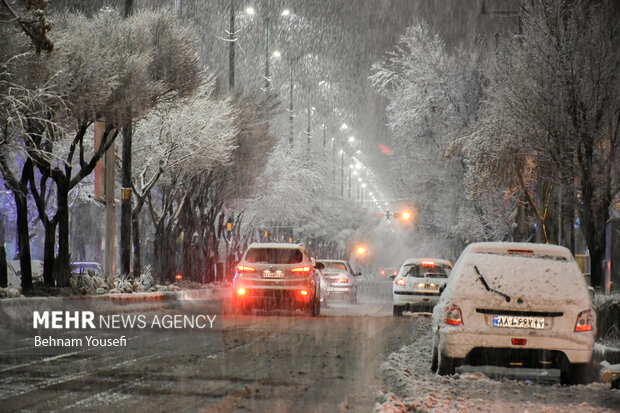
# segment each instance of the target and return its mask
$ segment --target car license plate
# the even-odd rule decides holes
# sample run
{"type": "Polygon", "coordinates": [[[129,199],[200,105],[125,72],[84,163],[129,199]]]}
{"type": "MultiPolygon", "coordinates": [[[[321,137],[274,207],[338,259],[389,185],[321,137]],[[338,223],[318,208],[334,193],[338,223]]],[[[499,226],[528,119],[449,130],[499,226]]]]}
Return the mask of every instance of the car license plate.
{"type": "Polygon", "coordinates": [[[280,279],[285,278],[285,276],[283,272],[281,271],[269,272],[271,271],[267,271],[263,272],[263,278],[280,279]]]}
{"type": "Polygon", "coordinates": [[[532,317],[522,316],[506,316],[495,315],[493,318],[493,327],[513,328],[536,329],[545,329],[545,319],[543,318],[532,317]]]}

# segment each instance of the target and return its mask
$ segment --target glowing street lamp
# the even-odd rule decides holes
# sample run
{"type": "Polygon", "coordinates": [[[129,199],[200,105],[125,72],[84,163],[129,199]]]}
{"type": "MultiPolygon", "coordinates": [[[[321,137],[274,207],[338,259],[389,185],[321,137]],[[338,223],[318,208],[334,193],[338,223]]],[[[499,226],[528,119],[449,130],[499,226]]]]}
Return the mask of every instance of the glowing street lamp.
{"type": "Polygon", "coordinates": [[[366,252],[366,248],[363,246],[359,246],[356,248],[356,252],[358,256],[363,256],[366,252]]]}

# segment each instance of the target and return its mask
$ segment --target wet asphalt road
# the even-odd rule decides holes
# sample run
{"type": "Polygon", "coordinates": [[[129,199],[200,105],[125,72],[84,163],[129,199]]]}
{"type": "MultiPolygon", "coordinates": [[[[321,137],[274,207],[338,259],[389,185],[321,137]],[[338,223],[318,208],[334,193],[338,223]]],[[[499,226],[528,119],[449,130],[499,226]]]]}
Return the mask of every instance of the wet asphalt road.
{"type": "Polygon", "coordinates": [[[92,354],[88,351],[71,352],[51,357],[34,356],[0,357],[0,411],[123,411],[288,412],[373,411],[381,386],[380,365],[390,353],[413,341],[416,334],[429,325],[428,319],[408,317],[395,320],[391,314],[391,300],[360,296],[358,305],[334,304],[322,309],[320,318],[311,318],[300,314],[282,313],[243,315],[223,315],[220,350],[207,354],[181,355],[171,349],[175,347],[174,336],[165,343],[154,342],[149,350],[137,356],[114,350],[103,354],[92,354]]]}

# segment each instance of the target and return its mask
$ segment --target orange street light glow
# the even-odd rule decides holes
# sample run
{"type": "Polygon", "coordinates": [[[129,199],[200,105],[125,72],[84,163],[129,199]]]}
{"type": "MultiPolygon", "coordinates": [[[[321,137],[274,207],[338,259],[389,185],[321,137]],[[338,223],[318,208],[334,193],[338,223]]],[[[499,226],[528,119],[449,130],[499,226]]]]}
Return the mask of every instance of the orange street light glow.
{"type": "Polygon", "coordinates": [[[411,217],[411,213],[407,211],[404,211],[402,214],[402,218],[405,220],[409,220],[411,217]]]}
{"type": "Polygon", "coordinates": [[[364,247],[363,246],[359,246],[357,249],[357,254],[359,255],[363,255],[366,251],[364,247]]]}

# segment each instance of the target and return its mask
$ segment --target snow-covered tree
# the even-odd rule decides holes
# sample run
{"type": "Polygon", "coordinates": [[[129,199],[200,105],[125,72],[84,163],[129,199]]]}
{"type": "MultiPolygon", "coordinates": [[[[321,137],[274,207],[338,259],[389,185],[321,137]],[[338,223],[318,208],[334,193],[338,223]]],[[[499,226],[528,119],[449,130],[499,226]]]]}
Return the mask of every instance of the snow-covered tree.
{"type": "MultiPolygon", "coordinates": [[[[378,92],[387,98],[388,125],[396,139],[393,158],[393,174],[403,197],[414,201],[417,211],[416,224],[419,230],[431,234],[439,233],[451,238],[471,239],[471,227],[463,227],[464,222],[470,222],[473,226],[490,227],[489,216],[480,206],[480,201],[475,198],[466,199],[462,186],[464,169],[460,158],[453,155],[452,146],[457,140],[468,133],[476,118],[482,94],[481,83],[483,79],[479,69],[482,61],[480,46],[469,49],[459,48],[451,52],[447,50],[440,36],[434,33],[425,22],[421,21],[409,27],[396,48],[385,61],[374,65],[371,80],[378,92]],[[463,215],[473,215],[471,219],[463,220],[463,215]]],[[[482,239],[502,238],[505,232],[477,231],[482,239]]]]}
{"type": "Polygon", "coordinates": [[[91,19],[73,12],[54,16],[57,23],[53,38],[56,50],[48,56],[37,56],[27,52],[16,55],[9,61],[8,70],[14,76],[11,80],[29,91],[51,90],[60,101],[49,105],[40,117],[30,117],[31,122],[21,125],[22,146],[28,155],[28,160],[39,170],[41,177],[36,183],[32,173],[28,179],[29,187],[35,199],[41,220],[46,230],[46,247],[44,271],[46,282],[51,283],[56,226],[58,230],[57,284],[65,285],[69,261],[68,228],[68,194],[79,182],[92,172],[97,162],[113,142],[119,129],[132,119],[139,119],[160,101],[182,97],[195,89],[199,82],[199,68],[192,28],[179,22],[170,12],[137,12],[128,19],[121,19],[116,10],[104,9],[91,19]],[[94,154],[85,152],[85,137],[90,126],[96,119],[104,119],[106,126],[101,146],[94,154]],[[53,182],[56,204],[54,210],[47,205],[49,180],[53,182]],[[25,73],[17,73],[19,67],[31,69],[25,73]]]}
{"type": "Polygon", "coordinates": [[[139,277],[141,264],[140,257],[140,213],[151,191],[161,178],[171,180],[173,175],[190,175],[212,170],[217,167],[229,164],[236,145],[235,112],[230,98],[218,100],[214,95],[214,80],[203,73],[204,81],[195,94],[179,101],[161,103],[136,125],[133,144],[134,164],[133,191],[136,197],[132,212],[132,229],[134,249],[134,276],[139,277]]]}
{"type": "Polygon", "coordinates": [[[491,180],[498,181],[510,190],[516,187],[537,216],[544,235],[543,240],[572,245],[571,235],[577,211],[592,260],[592,283],[601,286],[605,238],[605,227],[613,195],[620,189],[618,162],[620,115],[620,85],[618,76],[620,57],[617,51],[618,39],[618,20],[612,2],[604,1],[595,3],[579,0],[524,1],[521,10],[522,34],[501,40],[497,53],[496,63],[490,76],[493,82],[489,90],[490,97],[474,139],[468,151],[472,169],[471,179],[478,188],[491,180]],[[556,220],[549,217],[561,217],[562,231],[557,231],[556,220]],[[485,159],[481,155],[485,151],[490,155],[485,159]]]}

